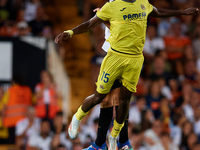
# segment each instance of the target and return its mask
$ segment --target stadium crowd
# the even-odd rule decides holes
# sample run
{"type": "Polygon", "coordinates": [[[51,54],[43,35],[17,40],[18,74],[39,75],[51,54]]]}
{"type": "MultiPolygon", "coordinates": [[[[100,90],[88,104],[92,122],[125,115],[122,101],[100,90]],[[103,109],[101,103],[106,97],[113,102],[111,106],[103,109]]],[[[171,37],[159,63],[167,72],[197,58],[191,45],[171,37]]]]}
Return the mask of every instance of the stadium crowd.
{"type": "MultiPolygon", "coordinates": [[[[134,150],[200,150],[200,14],[197,16],[184,16],[161,19],[149,18],[144,51],[145,61],[141,76],[137,88],[137,93],[133,95],[131,102],[129,114],[129,138],[134,150]]],[[[24,87],[19,77],[14,78],[12,86],[6,91],[0,87],[0,144],[16,144],[16,150],[28,149],[33,150],[79,150],[90,145],[90,142],[94,142],[96,137],[98,126],[98,119],[100,106],[96,106],[81,126],[79,137],[74,141],[70,140],[66,132],[68,125],[63,123],[63,114],[61,110],[62,98],[57,90],[52,78],[48,72],[44,71],[41,74],[41,83],[36,85],[34,97],[29,87],[24,87]],[[20,112],[19,118],[9,119],[9,114],[13,115],[12,108],[10,101],[12,96],[17,97],[17,92],[21,99],[18,103],[20,107],[16,112],[20,112]],[[20,108],[26,106],[26,109],[20,108]]],[[[45,13],[40,0],[0,0],[0,35],[13,37],[26,35],[41,36],[48,38],[54,37],[53,25],[45,13]]],[[[102,25],[94,29],[90,34],[94,52],[94,56],[90,62],[94,67],[92,80],[96,81],[98,70],[105,53],[101,48],[104,41],[104,26],[102,25]]],[[[200,7],[200,0],[149,0],[156,8],[183,9],[190,7],[200,7]]],[[[107,0],[85,0],[82,6],[82,0],[77,0],[80,15],[86,20],[93,16],[92,11],[95,8],[101,7],[107,0]]]]}

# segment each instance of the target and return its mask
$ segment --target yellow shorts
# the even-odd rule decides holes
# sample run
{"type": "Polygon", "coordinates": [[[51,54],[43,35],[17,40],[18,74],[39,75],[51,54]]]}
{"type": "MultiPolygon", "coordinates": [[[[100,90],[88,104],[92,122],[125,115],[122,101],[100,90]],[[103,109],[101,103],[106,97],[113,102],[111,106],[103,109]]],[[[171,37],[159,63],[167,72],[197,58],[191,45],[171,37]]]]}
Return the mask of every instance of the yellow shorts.
{"type": "Polygon", "coordinates": [[[97,82],[97,92],[101,94],[108,94],[115,80],[119,78],[123,85],[123,86],[127,88],[128,90],[132,92],[136,92],[136,86],[138,82],[143,64],[144,60],[143,54],[137,55],[132,55],[122,54],[114,51],[110,48],[102,63],[100,71],[97,82]]]}

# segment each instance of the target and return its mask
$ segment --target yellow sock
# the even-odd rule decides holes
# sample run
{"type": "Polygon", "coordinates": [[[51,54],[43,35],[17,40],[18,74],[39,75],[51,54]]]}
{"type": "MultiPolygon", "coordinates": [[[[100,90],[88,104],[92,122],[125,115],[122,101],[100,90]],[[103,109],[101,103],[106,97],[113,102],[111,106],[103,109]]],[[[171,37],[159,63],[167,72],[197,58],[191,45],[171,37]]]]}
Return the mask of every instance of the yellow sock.
{"type": "Polygon", "coordinates": [[[83,106],[81,105],[78,109],[76,113],[75,112],[75,116],[80,122],[82,120],[84,116],[85,116],[90,112],[84,112],[81,107],[83,106]]]}
{"type": "Polygon", "coordinates": [[[119,134],[121,130],[124,125],[124,123],[122,124],[117,123],[117,122],[115,119],[114,122],[113,128],[111,132],[111,136],[115,138],[118,137],[119,134]]]}

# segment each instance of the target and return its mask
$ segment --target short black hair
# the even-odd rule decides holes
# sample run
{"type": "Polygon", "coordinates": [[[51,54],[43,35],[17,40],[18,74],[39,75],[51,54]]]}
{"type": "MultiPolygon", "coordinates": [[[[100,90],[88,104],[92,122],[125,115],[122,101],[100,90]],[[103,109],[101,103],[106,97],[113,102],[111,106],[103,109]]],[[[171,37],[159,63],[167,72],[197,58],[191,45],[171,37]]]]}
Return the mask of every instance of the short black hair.
{"type": "Polygon", "coordinates": [[[139,135],[141,132],[139,129],[133,128],[131,133],[134,135],[139,135]]]}
{"type": "Polygon", "coordinates": [[[62,144],[60,144],[56,147],[59,148],[66,147],[62,144]]]}
{"type": "Polygon", "coordinates": [[[96,118],[93,120],[94,124],[98,124],[99,122],[99,118],[96,118]]]}
{"type": "Polygon", "coordinates": [[[162,132],[161,135],[161,137],[167,136],[170,137],[169,133],[167,132],[162,132]]]}
{"type": "Polygon", "coordinates": [[[60,111],[56,113],[56,116],[63,116],[63,112],[61,111],[60,111]]]}

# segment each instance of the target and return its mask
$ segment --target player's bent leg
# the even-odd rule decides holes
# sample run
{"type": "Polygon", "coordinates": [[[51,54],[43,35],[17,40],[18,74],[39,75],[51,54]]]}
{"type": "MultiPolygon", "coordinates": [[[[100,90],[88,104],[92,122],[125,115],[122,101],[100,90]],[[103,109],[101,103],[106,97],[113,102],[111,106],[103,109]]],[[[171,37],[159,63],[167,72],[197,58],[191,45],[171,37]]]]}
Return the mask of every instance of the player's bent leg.
{"type": "MultiPolygon", "coordinates": [[[[117,144],[118,149],[121,150],[133,150],[133,149],[129,141],[128,134],[128,126],[129,116],[129,112],[128,114],[125,121],[124,125],[119,135],[119,140],[117,144]]],[[[118,106],[115,106],[116,111],[118,108],[118,106]]]]}
{"type": "Polygon", "coordinates": [[[127,116],[129,108],[129,104],[132,93],[132,92],[127,89],[126,87],[122,86],[120,90],[119,102],[119,106],[117,110],[116,120],[114,120],[114,125],[112,130],[111,133],[108,138],[109,142],[110,149],[112,150],[116,150],[117,146],[117,138],[121,130],[124,125],[124,122],[127,116]]]}
{"type": "Polygon", "coordinates": [[[86,116],[91,108],[92,108],[96,105],[102,102],[102,101],[106,96],[106,94],[99,94],[98,92],[94,92],[96,93],[86,98],[82,106],[80,106],[78,110],[74,115],[72,118],[72,120],[69,126],[68,131],[69,137],[72,139],[76,139],[78,135],[78,131],[80,124],[80,123],[84,116],[86,116]]]}

